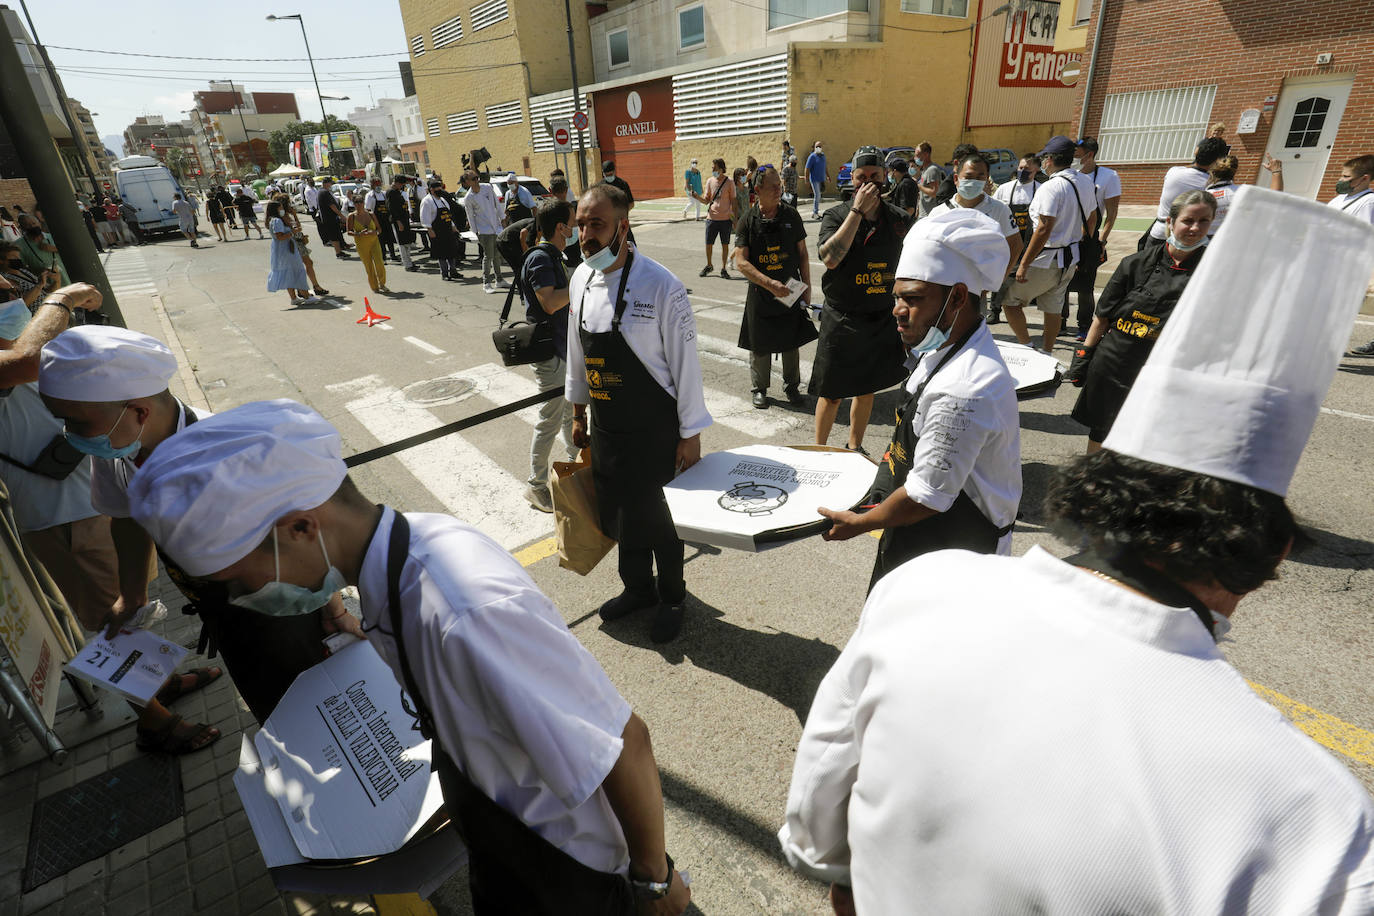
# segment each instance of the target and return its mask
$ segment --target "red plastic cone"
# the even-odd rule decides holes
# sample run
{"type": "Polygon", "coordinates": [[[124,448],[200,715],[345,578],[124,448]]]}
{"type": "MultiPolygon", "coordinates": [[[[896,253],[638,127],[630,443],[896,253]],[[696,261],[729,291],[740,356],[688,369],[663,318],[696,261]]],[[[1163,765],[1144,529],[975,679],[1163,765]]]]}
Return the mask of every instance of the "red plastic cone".
{"type": "Polygon", "coordinates": [[[361,324],[366,323],[369,328],[380,322],[390,320],[390,316],[381,315],[375,312],[371,307],[366,296],[364,300],[365,306],[365,315],[354,323],[361,324]]]}

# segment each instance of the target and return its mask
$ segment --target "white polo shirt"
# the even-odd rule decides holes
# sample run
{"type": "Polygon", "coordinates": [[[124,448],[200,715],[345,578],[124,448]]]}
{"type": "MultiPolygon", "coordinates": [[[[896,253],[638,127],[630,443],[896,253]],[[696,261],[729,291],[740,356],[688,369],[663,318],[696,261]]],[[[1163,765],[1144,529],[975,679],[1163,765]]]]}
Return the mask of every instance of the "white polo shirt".
{"type": "Polygon", "coordinates": [[[1374,223],[1374,188],[1368,188],[1362,191],[1352,194],[1344,194],[1338,195],[1328,202],[1329,206],[1347,214],[1374,223]]]}
{"type": "MultiPolygon", "coordinates": [[[[685,287],[668,269],[636,250],[625,294],[626,308],[621,321],[621,334],[647,371],[677,403],[680,438],[691,438],[713,423],[705,404],[702,377],[696,342],[696,323],[685,287]]],[[[610,330],[614,314],[614,298],[619,287],[621,270],[604,273],[593,270],[584,262],[575,270],[569,283],[570,311],[569,316],[566,397],[573,404],[588,404],[590,399],[579,327],[594,333],[610,330]]]]}
{"type": "MultiPolygon", "coordinates": [[[[913,430],[919,438],[911,458],[912,468],[904,484],[910,499],[935,510],[948,511],[963,490],[996,528],[1013,524],[1022,495],[1019,413],[1014,381],[1001,356],[988,325],[982,323],[963,349],[931,377],[931,373],[946,353],[940,350],[920,357],[904,387],[912,395],[929,378],[912,419],[913,430]]],[[[1010,554],[1011,533],[999,540],[998,553],[1010,554]]]]}
{"type": "MultiPolygon", "coordinates": [[[[440,743],[458,766],[481,791],[548,841],[587,866],[603,872],[627,872],[629,857],[622,829],[601,787],[623,750],[622,734],[632,712],[593,656],[571,635],[561,614],[508,552],[476,529],[447,515],[406,513],[411,545],[400,576],[400,596],[410,668],[434,718],[440,743]]],[[[363,558],[358,585],[364,627],[370,642],[402,682],[388,603],[387,561],[394,510],[387,507],[363,558]]]]}
{"type": "Polygon", "coordinates": [[[1122,194],[1122,185],[1119,174],[1114,169],[1099,165],[1090,173],[1085,171],[1075,170],[1094,184],[1098,210],[1104,212],[1105,203],[1110,200],[1120,198],[1122,194]]]}

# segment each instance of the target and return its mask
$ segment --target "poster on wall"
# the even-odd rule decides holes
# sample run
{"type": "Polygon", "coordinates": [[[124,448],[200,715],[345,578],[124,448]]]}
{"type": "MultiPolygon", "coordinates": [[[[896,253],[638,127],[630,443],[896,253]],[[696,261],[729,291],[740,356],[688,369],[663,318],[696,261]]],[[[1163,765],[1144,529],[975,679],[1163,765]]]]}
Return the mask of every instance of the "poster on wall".
{"type": "Polygon", "coordinates": [[[1065,82],[1064,71],[1081,62],[1081,53],[1054,50],[1055,37],[1060,25],[1061,4],[1052,0],[1023,0],[1004,12],[990,16],[994,5],[988,0],[981,0],[980,14],[987,17],[977,25],[972,85],[968,103],[967,126],[974,127],[1066,122],[1073,117],[1077,90],[1065,82]]]}

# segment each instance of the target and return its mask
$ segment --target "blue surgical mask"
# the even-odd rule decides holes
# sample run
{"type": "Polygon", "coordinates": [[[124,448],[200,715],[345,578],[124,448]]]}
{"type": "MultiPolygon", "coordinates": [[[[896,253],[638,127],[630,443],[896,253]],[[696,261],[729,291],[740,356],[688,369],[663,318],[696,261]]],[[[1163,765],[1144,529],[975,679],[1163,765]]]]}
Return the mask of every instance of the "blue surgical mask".
{"type": "Polygon", "coordinates": [[[327,604],[334,594],[346,587],[347,583],[342,573],[330,563],[322,532],[319,541],[328,568],[321,589],[314,590],[280,580],[279,544],[277,531],[274,525],[273,532],[276,579],[251,594],[232,599],[232,604],[272,616],[297,616],[313,612],[327,604]]]}
{"type": "Polygon", "coordinates": [[[1207,244],[1209,240],[1206,235],[1202,236],[1198,241],[1190,245],[1185,244],[1180,241],[1170,232],[1167,238],[1167,243],[1177,251],[1182,252],[1191,252],[1207,244]]]}
{"type": "Polygon", "coordinates": [[[977,179],[960,179],[957,183],[957,192],[960,197],[966,200],[973,200],[984,194],[985,186],[985,181],[977,179]]]}
{"type": "Polygon", "coordinates": [[[584,257],[584,263],[592,269],[601,272],[609,268],[617,258],[620,250],[619,230],[612,239],[610,244],[600,249],[592,255],[584,257]]]}
{"type": "Polygon", "coordinates": [[[944,315],[953,292],[951,289],[940,312],[935,321],[922,340],[912,348],[912,352],[923,353],[934,351],[945,345],[949,338],[949,331],[940,329],[938,325],[944,315]]]}
{"type": "Polygon", "coordinates": [[[0,337],[12,341],[18,339],[33,316],[22,299],[14,299],[0,307],[0,337]]]}
{"type": "Polygon", "coordinates": [[[64,437],[73,448],[92,457],[114,460],[132,457],[140,451],[141,429],[139,436],[125,447],[113,447],[108,436],[118,425],[127,409],[127,404],[108,433],[94,437],[85,437],[77,435],[64,428],[64,437]]]}

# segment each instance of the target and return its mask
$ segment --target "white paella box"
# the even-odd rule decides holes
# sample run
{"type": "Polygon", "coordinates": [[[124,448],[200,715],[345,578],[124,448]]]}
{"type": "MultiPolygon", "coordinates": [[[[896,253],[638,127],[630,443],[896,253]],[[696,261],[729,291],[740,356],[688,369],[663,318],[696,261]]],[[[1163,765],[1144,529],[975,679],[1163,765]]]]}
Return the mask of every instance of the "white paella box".
{"type": "Polygon", "coordinates": [[[1000,354],[1015,382],[1018,400],[1053,393],[1062,382],[1063,367],[1056,358],[1034,347],[1013,342],[998,340],[997,345],[1000,354]]]}
{"type": "Polygon", "coordinates": [[[828,528],[831,522],[818,514],[817,508],[852,509],[872,487],[876,466],[870,459],[851,451],[760,444],[711,453],[663,488],[679,536],[685,540],[754,552],[820,533],[828,528]]]}
{"type": "Polygon", "coordinates": [[[402,705],[402,690],[390,669],[368,642],[356,642],[299,675],[252,741],[244,737],[235,783],[268,867],[279,889],[341,893],[429,893],[466,861],[466,850],[444,816],[442,793],[430,765],[431,745],[412,728],[413,721],[402,705]]]}

